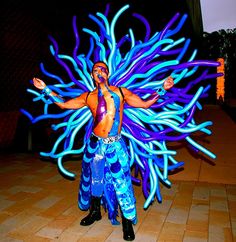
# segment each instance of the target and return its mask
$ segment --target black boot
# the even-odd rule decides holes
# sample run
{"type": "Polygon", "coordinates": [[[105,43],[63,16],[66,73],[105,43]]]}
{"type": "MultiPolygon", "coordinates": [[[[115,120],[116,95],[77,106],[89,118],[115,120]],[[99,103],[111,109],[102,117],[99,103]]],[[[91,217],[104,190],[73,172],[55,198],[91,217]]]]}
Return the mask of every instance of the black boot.
{"type": "Polygon", "coordinates": [[[133,241],[135,238],[135,236],[133,228],[132,221],[127,219],[123,216],[122,215],[122,219],[123,233],[123,239],[127,241],[133,241]]]}
{"type": "Polygon", "coordinates": [[[91,225],[92,224],[96,221],[97,221],[101,220],[102,216],[101,218],[100,203],[101,199],[100,197],[96,197],[92,196],[90,212],[89,213],[86,217],[81,220],[80,225],[85,226],[91,225]]]}

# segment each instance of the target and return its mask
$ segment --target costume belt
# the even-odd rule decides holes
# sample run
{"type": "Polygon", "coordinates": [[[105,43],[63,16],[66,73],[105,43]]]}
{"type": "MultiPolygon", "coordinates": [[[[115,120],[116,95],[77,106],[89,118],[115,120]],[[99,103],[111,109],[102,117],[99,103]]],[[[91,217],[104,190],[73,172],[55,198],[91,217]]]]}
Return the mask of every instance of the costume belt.
{"type": "Polygon", "coordinates": [[[99,141],[97,140],[102,140],[102,142],[106,144],[110,144],[117,141],[121,138],[121,134],[119,134],[115,136],[110,136],[106,138],[102,138],[97,136],[92,133],[90,139],[91,140],[95,142],[99,141]]]}

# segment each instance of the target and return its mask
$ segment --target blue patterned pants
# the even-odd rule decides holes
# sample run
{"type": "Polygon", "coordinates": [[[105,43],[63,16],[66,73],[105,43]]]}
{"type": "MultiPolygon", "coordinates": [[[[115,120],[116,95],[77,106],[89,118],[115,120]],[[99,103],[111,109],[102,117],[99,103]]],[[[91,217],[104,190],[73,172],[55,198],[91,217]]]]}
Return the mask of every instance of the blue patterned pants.
{"type": "Polygon", "coordinates": [[[117,209],[119,205],[124,217],[136,223],[136,210],[134,193],[131,180],[129,160],[126,144],[124,142],[122,138],[109,144],[105,144],[102,139],[91,138],[88,142],[83,158],[82,165],[82,171],[80,183],[79,200],[79,207],[83,210],[89,209],[91,196],[103,196],[108,209],[108,214],[110,219],[114,219],[117,214],[117,209]]]}

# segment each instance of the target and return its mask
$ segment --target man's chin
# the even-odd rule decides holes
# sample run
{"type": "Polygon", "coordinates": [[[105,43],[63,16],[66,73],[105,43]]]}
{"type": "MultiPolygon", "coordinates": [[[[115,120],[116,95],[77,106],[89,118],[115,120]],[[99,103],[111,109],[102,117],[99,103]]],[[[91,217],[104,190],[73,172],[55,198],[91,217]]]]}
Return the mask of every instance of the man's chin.
{"type": "Polygon", "coordinates": [[[106,80],[102,77],[99,78],[100,83],[104,83],[105,81],[106,80]]]}
{"type": "Polygon", "coordinates": [[[105,80],[103,81],[100,80],[95,82],[98,84],[102,84],[105,83],[105,80]]]}

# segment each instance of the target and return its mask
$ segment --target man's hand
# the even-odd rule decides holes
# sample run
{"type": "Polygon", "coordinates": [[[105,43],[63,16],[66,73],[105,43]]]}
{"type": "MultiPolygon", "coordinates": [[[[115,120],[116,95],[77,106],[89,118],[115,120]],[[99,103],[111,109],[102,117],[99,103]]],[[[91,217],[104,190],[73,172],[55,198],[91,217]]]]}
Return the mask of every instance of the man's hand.
{"type": "Polygon", "coordinates": [[[35,87],[41,90],[43,90],[46,86],[46,84],[40,79],[34,77],[33,79],[33,83],[35,87]]]}
{"type": "Polygon", "coordinates": [[[163,86],[165,90],[168,90],[173,87],[174,83],[173,79],[170,75],[164,82],[163,86]]]}

